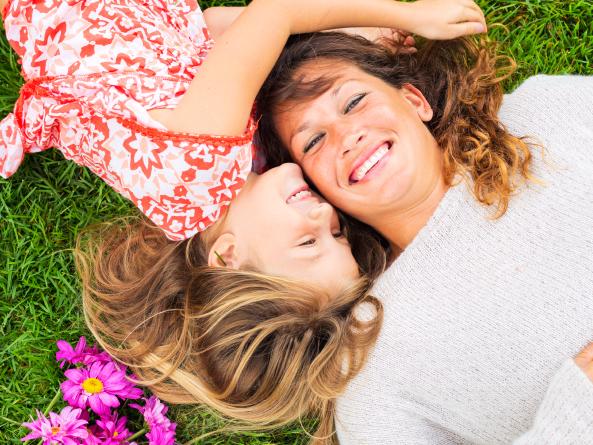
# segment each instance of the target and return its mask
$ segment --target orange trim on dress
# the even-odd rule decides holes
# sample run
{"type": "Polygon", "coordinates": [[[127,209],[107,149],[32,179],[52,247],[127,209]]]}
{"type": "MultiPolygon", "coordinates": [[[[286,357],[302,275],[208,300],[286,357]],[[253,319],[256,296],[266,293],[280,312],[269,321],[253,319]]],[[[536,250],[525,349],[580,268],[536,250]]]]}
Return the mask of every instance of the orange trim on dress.
{"type": "MultiPolygon", "coordinates": [[[[250,117],[244,134],[240,136],[233,136],[185,133],[148,127],[139,123],[132,119],[117,115],[113,113],[107,113],[103,110],[93,110],[107,119],[113,118],[125,127],[141,134],[158,140],[179,141],[186,141],[191,143],[244,145],[251,142],[254,133],[257,127],[257,123],[253,117],[253,112],[250,117]]],[[[21,87],[20,95],[15,107],[15,114],[22,124],[23,103],[25,99],[32,96],[41,97],[57,97],[58,95],[52,92],[46,87],[41,84],[46,83],[51,83],[55,81],[69,78],[90,79],[98,77],[102,77],[107,73],[94,73],[89,75],[79,76],[48,76],[36,78],[27,82],[21,87]]],[[[174,80],[164,77],[157,77],[152,78],[167,80],[174,80]]]]}

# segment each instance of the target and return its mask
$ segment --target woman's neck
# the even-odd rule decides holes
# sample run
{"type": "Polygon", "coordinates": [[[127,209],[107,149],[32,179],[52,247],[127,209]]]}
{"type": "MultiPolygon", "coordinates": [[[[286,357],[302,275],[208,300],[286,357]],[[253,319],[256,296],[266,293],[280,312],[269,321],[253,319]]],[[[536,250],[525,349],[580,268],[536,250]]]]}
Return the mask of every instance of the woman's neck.
{"type": "Polygon", "coordinates": [[[412,241],[429,220],[434,213],[449,188],[446,184],[443,178],[439,176],[423,196],[412,205],[403,211],[391,212],[382,216],[379,221],[374,222],[370,224],[386,238],[390,243],[395,251],[403,251],[412,241]]]}

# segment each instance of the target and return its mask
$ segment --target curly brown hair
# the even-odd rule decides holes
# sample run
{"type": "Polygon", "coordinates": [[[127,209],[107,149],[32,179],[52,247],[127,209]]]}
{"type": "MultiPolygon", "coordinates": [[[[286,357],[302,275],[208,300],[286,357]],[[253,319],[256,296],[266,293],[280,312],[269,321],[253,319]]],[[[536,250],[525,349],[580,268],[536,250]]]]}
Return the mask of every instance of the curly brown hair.
{"type": "Polygon", "coordinates": [[[288,106],[318,97],[330,88],[337,76],[320,75],[313,79],[300,75],[302,68],[314,61],[325,60],[338,63],[349,63],[397,88],[410,84],[422,91],[433,111],[433,118],[426,124],[444,153],[444,177],[447,185],[451,185],[458,174],[468,179],[475,197],[481,204],[496,206],[495,216],[500,217],[506,212],[510,197],[527,179],[531,179],[530,170],[532,155],[525,138],[511,135],[497,116],[504,96],[501,83],[514,72],[516,65],[511,58],[497,54],[497,44],[486,39],[464,38],[447,41],[419,41],[416,53],[406,54],[398,52],[396,46],[373,43],[361,37],[339,33],[318,33],[293,36],[257,97],[257,106],[260,117],[257,143],[270,167],[291,161],[290,154],[279,136],[275,126],[274,115],[288,106]]]}

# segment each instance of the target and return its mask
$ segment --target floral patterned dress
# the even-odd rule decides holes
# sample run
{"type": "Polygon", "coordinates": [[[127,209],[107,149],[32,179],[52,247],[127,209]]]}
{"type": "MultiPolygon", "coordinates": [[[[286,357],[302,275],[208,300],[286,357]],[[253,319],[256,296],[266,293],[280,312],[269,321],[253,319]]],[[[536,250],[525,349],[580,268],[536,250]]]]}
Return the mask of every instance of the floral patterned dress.
{"type": "Polygon", "coordinates": [[[0,175],[7,178],[17,170],[25,155],[55,147],[68,159],[87,167],[120,193],[129,199],[173,240],[187,239],[215,222],[241,188],[251,168],[253,154],[251,141],[255,127],[253,120],[248,123],[244,134],[239,137],[185,134],[168,131],[148,115],[148,109],[173,108],[187,89],[212,45],[200,10],[195,0],[11,0],[3,11],[4,24],[9,41],[19,56],[25,82],[14,110],[0,124],[0,175]]]}

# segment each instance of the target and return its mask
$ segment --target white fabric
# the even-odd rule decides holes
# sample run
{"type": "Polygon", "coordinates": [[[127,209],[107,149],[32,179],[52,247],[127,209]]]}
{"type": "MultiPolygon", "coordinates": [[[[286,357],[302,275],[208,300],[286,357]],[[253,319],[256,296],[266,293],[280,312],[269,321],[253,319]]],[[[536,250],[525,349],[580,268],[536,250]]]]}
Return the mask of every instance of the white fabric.
{"type": "Polygon", "coordinates": [[[498,221],[488,217],[493,213],[477,203],[463,183],[450,189],[428,223],[378,282],[373,293],[383,302],[385,313],[383,328],[366,365],[338,401],[336,427],[341,445],[404,445],[463,444],[578,445],[593,444],[593,384],[571,358],[593,338],[593,77],[571,76],[534,76],[505,98],[499,117],[513,134],[531,136],[546,148],[545,162],[534,147],[534,172],[545,184],[531,183],[511,199],[508,212],[498,221]]]}

